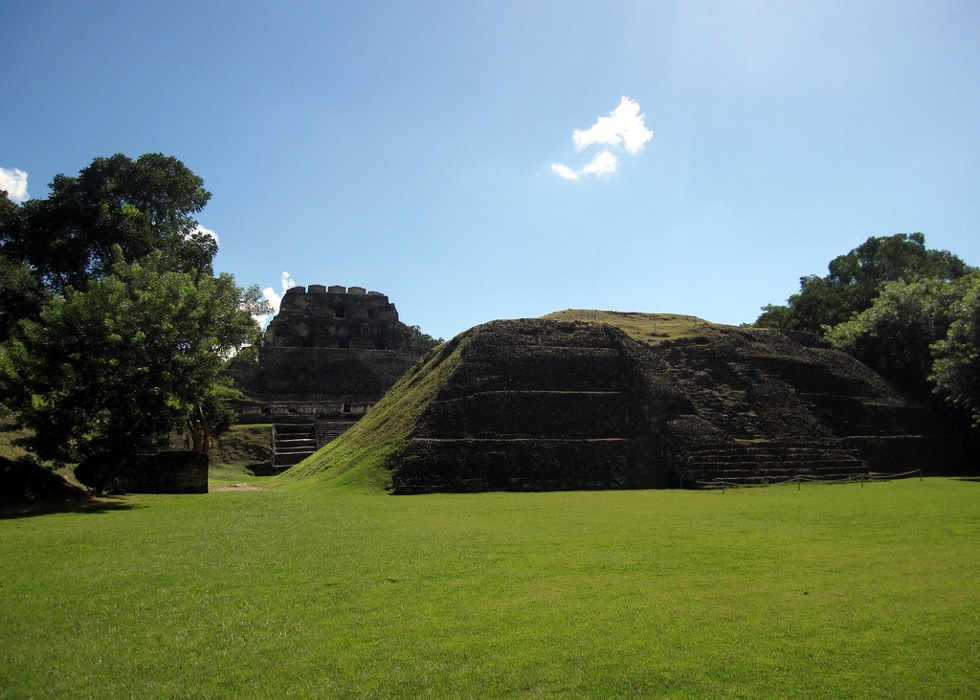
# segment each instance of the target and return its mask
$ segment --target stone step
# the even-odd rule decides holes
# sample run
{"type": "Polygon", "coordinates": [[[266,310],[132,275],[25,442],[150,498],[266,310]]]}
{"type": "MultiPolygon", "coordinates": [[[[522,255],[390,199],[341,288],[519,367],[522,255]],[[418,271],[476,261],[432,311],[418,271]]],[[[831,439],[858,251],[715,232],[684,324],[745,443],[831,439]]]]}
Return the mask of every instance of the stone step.
{"type": "Polygon", "coordinates": [[[821,455],[803,459],[799,458],[784,458],[772,457],[767,459],[760,455],[750,459],[742,458],[702,460],[690,459],[684,463],[690,468],[710,469],[717,468],[723,468],[731,466],[771,466],[775,467],[786,466],[817,466],[821,467],[840,466],[848,467],[863,464],[859,458],[848,455],[821,455]]]}
{"type": "Polygon", "coordinates": [[[284,447],[277,447],[274,454],[313,454],[316,450],[315,446],[288,446],[284,447]]]}
{"type": "Polygon", "coordinates": [[[272,463],[273,467],[280,471],[298,463],[315,452],[317,448],[314,425],[313,423],[282,423],[273,425],[273,433],[274,437],[272,463]]]}
{"type": "Polygon", "coordinates": [[[683,453],[678,463],[682,465],[682,480],[708,486],[715,481],[748,485],[765,483],[799,477],[827,480],[856,477],[867,473],[867,467],[854,450],[830,440],[813,442],[793,441],[785,442],[760,439],[711,445],[683,453]]]}

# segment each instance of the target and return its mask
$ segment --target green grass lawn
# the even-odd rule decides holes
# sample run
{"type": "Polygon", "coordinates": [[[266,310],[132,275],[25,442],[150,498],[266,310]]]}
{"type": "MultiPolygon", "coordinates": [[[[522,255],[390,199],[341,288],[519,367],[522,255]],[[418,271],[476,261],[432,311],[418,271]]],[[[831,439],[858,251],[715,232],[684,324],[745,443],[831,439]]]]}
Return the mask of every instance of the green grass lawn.
{"type": "Polygon", "coordinates": [[[103,507],[0,521],[0,698],[431,697],[679,697],[920,698],[980,696],[980,482],[929,479],[864,485],[783,487],[721,492],[649,491],[387,497],[338,489],[282,488],[185,496],[132,496],[104,501],[103,507]]]}

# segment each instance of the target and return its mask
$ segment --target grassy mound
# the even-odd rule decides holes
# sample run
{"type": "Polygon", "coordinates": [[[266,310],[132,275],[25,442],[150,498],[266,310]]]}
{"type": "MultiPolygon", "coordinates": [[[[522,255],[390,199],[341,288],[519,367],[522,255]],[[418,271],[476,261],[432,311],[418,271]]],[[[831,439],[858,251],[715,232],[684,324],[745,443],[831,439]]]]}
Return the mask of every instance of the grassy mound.
{"type": "MultiPolygon", "coordinates": [[[[278,482],[284,485],[310,484],[352,487],[370,492],[383,492],[391,489],[392,479],[389,464],[403,447],[422,413],[460,363],[461,354],[474,334],[479,330],[478,326],[435,348],[417,362],[361,420],[339,438],[280,476],[278,482]]],[[[712,325],[697,317],[683,315],[581,310],[570,310],[552,313],[543,318],[554,320],[593,322],[618,327],[633,338],[654,345],[662,341],[698,337],[711,333],[712,325]]]]}
{"type": "Polygon", "coordinates": [[[250,476],[261,476],[271,474],[272,449],[271,424],[240,424],[232,426],[227,432],[213,438],[210,459],[210,479],[212,486],[219,486],[226,481],[235,483],[250,476]]]}
{"type": "Polygon", "coordinates": [[[474,331],[471,330],[433,349],[417,362],[367,414],[339,438],[305,460],[283,473],[278,479],[283,484],[302,483],[319,485],[325,482],[338,486],[353,487],[371,492],[387,491],[391,486],[391,475],[387,465],[390,460],[403,446],[420,416],[458,365],[463,351],[474,331]]]}
{"type": "Polygon", "coordinates": [[[669,340],[677,340],[701,337],[709,337],[713,335],[714,325],[697,317],[685,315],[569,309],[549,314],[541,318],[553,320],[590,322],[605,324],[617,327],[635,340],[652,345],[669,340]]]}
{"type": "Polygon", "coordinates": [[[883,379],[825,342],[803,334],[715,325],[693,316],[568,309],[539,319],[496,321],[477,326],[429,353],[404,375],[369,413],[343,436],[281,476],[278,483],[335,484],[373,492],[418,493],[515,489],[644,488],[735,478],[760,484],[783,476],[924,470],[941,475],[970,462],[968,444],[935,414],[895,393],[883,379]],[[688,465],[682,474],[675,465],[688,465]]]}

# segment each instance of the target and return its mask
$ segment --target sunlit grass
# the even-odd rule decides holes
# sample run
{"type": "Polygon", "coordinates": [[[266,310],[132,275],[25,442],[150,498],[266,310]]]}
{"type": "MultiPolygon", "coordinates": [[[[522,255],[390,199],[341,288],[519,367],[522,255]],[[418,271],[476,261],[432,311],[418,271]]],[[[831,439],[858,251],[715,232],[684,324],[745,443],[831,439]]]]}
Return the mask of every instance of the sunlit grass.
{"type": "Polygon", "coordinates": [[[847,486],[809,486],[721,492],[643,491],[392,497],[363,495],[349,489],[280,489],[181,496],[132,496],[108,502],[103,510],[0,521],[0,697],[867,697],[976,697],[980,691],[975,671],[980,655],[980,547],[980,482],[934,479],[847,486]]]}
{"type": "Polygon", "coordinates": [[[314,454],[282,474],[279,481],[294,484],[301,481],[307,487],[319,489],[324,481],[339,486],[352,486],[368,492],[381,492],[390,488],[392,479],[388,461],[404,444],[425,408],[433,399],[460,362],[461,354],[469,341],[469,334],[463,334],[429,352],[401,378],[367,414],[338,438],[314,454]]]}
{"type": "Polygon", "coordinates": [[[673,314],[656,314],[648,313],[569,309],[552,313],[542,317],[547,319],[571,321],[579,321],[608,324],[619,328],[635,340],[648,344],[654,345],[666,340],[676,340],[711,335],[714,325],[694,316],[673,314]]]}

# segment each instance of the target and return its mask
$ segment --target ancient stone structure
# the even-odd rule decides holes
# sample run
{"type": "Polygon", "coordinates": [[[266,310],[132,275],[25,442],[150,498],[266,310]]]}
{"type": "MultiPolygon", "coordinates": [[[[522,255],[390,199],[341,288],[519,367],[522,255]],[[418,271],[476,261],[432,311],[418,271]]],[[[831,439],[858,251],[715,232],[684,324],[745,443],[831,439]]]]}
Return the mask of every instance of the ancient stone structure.
{"type": "Polygon", "coordinates": [[[368,292],[361,287],[310,285],[308,289],[303,287],[293,287],[284,294],[279,311],[266,330],[265,345],[273,347],[298,348],[318,348],[401,351],[413,349],[411,333],[399,320],[395,307],[384,294],[374,291],[368,292]]]}
{"type": "Polygon", "coordinates": [[[285,293],[279,311],[267,329],[255,364],[235,360],[227,372],[249,400],[235,405],[242,422],[273,422],[274,467],[284,468],[296,463],[339,435],[363,415],[422,354],[412,330],[399,321],[397,310],[384,294],[358,287],[312,285],[292,288],[285,293]]]}
{"type": "Polygon", "coordinates": [[[624,332],[650,321],[631,317],[620,327],[605,323],[538,319],[493,322],[474,328],[445,345],[443,356],[455,345],[459,363],[421,415],[406,443],[390,460],[393,492],[637,488],[762,483],[794,476],[830,479],[918,469],[932,475],[973,468],[972,443],[933,411],[907,398],[862,364],[816,337],[775,330],[743,329],[701,323],[685,336],[667,340],[657,333],[624,332]]]}

